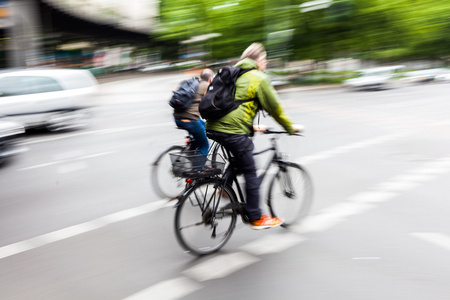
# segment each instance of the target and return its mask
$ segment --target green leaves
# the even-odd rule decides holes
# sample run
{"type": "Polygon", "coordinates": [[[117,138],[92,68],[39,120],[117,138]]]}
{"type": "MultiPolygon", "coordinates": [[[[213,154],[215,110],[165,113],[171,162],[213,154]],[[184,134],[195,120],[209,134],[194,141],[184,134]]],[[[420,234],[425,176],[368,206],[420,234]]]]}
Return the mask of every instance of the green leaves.
{"type": "Polygon", "coordinates": [[[300,5],[310,0],[280,0],[276,1],[264,0],[233,0],[229,1],[215,0],[161,0],[160,5],[160,29],[154,32],[160,40],[176,42],[184,52],[201,49],[209,54],[210,58],[221,59],[239,57],[243,50],[252,42],[262,42],[268,47],[269,57],[284,53],[284,59],[309,59],[324,60],[339,57],[355,57],[391,60],[402,58],[448,56],[450,41],[450,1],[412,0],[335,0],[327,7],[301,12],[300,5]],[[213,33],[217,36],[203,41],[182,43],[184,41],[191,41],[193,37],[213,33]]]}

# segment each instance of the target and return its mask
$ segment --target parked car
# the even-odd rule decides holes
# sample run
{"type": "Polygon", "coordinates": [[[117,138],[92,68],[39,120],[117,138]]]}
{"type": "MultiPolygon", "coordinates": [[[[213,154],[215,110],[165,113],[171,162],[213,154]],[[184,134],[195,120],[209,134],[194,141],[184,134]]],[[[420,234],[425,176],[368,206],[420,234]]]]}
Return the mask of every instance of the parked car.
{"type": "Polygon", "coordinates": [[[23,146],[20,146],[19,142],[23,137],[24,131],[25,133],[24,127],[19,124],[12,122],[0,120],[0,167],[7,160],[13,156],[23,152],[26,150],[23,146]]]}
{"type": "Polygon", "coordinates": [[[81,128],[87,124],[88,116],[88,108],[93,106],[92,99],[98,88],[98,83],[94,76],[87,70],[67,69],[25,69],[23,70],[17,70],[0,73],[0,115],[5,116],[8,120],[12,120],[21,124],[27,129],[39,127],[44,127],[51,131],[81,128]]]}
{"type": "Polygon", "coordinates": [[[379,67],[361,70],[359,76],[354,78],[348,79],[344,82],[344,87],[356,90],[379,90],[384,89],[391,88],[395,86],[395,73],[404,67],[400,65],[398,66],[393,66],[379,67]]]}
{"type": "Polygon", "coordinates": [[[404,74],[404,78],[401,80],[407,83],[414,84],[425,83],[437,80],[438,81],[442,79],[440,76],[444,76],[449,73],[449,70],[445,68],[432,68],[434,69],[429,69],[419,70],[408,72],[404,74]]]}

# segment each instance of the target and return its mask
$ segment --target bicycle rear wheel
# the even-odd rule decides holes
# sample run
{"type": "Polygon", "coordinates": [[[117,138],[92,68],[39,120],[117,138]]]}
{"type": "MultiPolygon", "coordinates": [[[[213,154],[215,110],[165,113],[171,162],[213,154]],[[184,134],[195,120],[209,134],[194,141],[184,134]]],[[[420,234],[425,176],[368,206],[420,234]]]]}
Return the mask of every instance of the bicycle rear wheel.
{"type": "Polygon", "coordinates": [[[177,240],[184,250],[195,255],[206,255],[217,251],[226,244],[234,229],[236,222],[236,214],[231,210],[231,205],[236,199],[233,191],[228,187],[224,188],[222,195],[219,200],[219,190],[215,181],[211,180],[197,183],[182,196],[176,210],[175,219],[175,232],[177,240]]]}
{"type": "Polygon", "coordinates": [[[152,164],[150,176],[150,181],[152,186],[154,190],[157,195],[163,198],[167,198],[172,199],[177,197],[184,189],[186,184],[184,178],[178,177],[174,175],[171,160],[169,153],[173,153],[180,152],[186,149],[186,147],[180,146],[172,146],[161,153],[158,157],[152,164]]]}
{"type": "Polygon", "coordinates": [[[282,162],[277,173],[272,179],[269,186],[268,197],[268,204],[271,214],[276,217],[280,218],[284,220],[283,227],[287,227],[299,221],[307,215],[312,204],[312,184],[311,179],[307,171],[302,167],[294,163],[286,162],[282,162]]]}

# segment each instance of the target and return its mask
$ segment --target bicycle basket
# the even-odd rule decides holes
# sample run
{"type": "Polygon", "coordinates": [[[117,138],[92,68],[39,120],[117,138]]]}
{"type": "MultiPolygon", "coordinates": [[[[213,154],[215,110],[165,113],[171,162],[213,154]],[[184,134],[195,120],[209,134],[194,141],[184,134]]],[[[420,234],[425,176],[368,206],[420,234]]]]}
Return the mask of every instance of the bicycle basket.
{"type": "Polygon", "coordinates": [[[207,156],[195,151],[185,151],[183,152],[169,153],[171,160],[172,166],[172,170],[173,174],[177,177],[192,178],[198,178],[213,177],[222,174],[225,166],[225,162],[222,156],[217,154],[213,157],[210,155],[207,156]]]}

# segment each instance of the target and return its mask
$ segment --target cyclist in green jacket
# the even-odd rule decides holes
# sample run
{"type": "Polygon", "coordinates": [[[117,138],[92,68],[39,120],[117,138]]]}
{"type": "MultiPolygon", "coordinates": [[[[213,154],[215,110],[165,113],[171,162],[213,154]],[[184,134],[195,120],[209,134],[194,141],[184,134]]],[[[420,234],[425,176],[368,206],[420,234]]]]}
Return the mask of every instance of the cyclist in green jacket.
{"type": "Polygon", "coordinates": [[[299,130],[292,125],[288,117],[283,111],[277,93],[270,83],[269,77],[263,72],[266,68],[267,64],[266,52],[263,45],[259,43],[252,43],[243,53],[240,61],[235,65],[245,69],[252,69],[240,76],[236,82],[236,91],[235,100],[241,100],[256,99],[242,103],[238,108],[232,111],[223,117],[215,120],[207,120],[205,127],[209,137],[217,141],[230,151],[237,160],[237,164],[240,170],[244,175],[246,183],[246,211],[253,229],[264,229],[279,226],[284,222],[280,219],[262,214],[259,204],[260,200],[259,187],[259,181],[257,177],[255,162],[253,156],[254,144],[250,137],[253,133],[253,123],[258,111],[263,110],[267,112],[290,134],[297,132],[299,130]]]}

